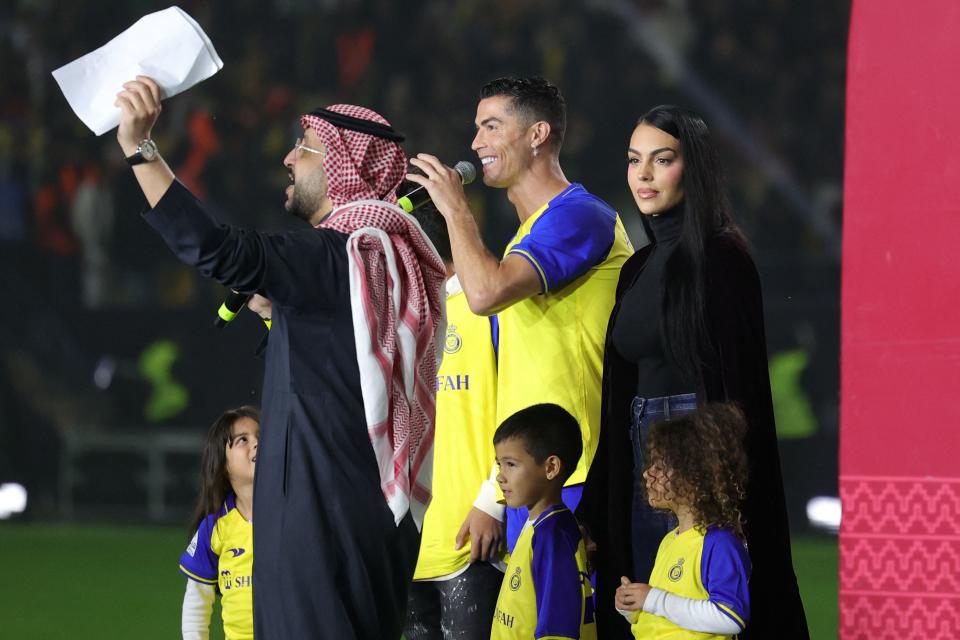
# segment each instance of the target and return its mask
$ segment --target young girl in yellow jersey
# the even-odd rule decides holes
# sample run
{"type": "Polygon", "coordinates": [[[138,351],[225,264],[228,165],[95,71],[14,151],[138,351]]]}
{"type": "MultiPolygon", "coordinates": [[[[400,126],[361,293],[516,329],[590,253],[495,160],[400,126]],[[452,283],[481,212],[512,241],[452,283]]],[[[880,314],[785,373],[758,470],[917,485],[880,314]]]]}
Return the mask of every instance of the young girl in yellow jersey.
{"type": "Polygon", "coordinates": [[[616,593],[616,607],[631,623],[634,638],[683,639],[716,639],[733,637],[742,632],[749,620],[750,608],[748,585],[750,562],[743,540],[740,504],[743,498],[746,479],[746,458],[741,442],[746,428],[742,414],[733,404],[711,404],[684,416],[654,423],[649,431],[644,476],[648,501],[653,508],[671,511],[679,522],[677,528],[667,533],[660,545],[648,583],[632,583],[624,576],[616,593]]]}
{"type": "Polygon", "coordinates": [[[224,412],[209,429],[201,461],[200,494],[191,529],[193,536],[180,561],[180,570],[188,579],[183,602],[181,627],[184,640],[206,640],[216,595],[220,593],[224,633],[227,640],[253,639],[252,592],[253,549],[252,545],[253,483],[259,436],[260,413],[255,407],[243,406],[224,412]]]}

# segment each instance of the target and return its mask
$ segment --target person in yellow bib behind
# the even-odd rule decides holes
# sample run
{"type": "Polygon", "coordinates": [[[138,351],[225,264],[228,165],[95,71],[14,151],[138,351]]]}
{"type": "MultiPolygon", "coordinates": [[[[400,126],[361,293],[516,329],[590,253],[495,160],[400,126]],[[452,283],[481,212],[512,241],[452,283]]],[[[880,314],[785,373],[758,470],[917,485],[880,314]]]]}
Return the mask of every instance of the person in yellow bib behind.
{"type": "Polygon", "coordinates": [[[746,457],[741,442],[747,428],[742,413],[733,403],[708,405],[690,414],[653,423],[648,438],[644,476],[648,501],[653,508],[672,511],[678,521],[678,527],[666,534],[659,548],[649,583],[632,583],[623,576],[615,598],[616,607],[631,623],[632,636],[637,639],[712,640],[734,637],[744,631],[750,616],[749,578],[751,564],[743,539],[741,506],[746,480],[746,457]]]}
{"type": "MultiPolygon", "coordinates": [[[[406,640],[488,640],[496,600],[503,577],[502,544],[504,539],[503,506],[498,503],[496,482],[489,479],[495,456],[492,439],[496,426],[496,318],[472,314],[455,273],[445,221],[429,201],[412,212],[447,268],[446,299],[447,329],[436,384],[436,406],[432,498],[425,515],[414,581],[409,590],[404,636],[406,640]]],[[[417,185],[402,184],[398,192],[407,193],[417,185]]]]}
{"type": "Polygon", "coordinates": [[[491,640],[521,639],[526,640],[571,639],[596,640],[592,592],[587,569],[585,548],[576,519],[561,499],[562,487],[573,471],[582,453],[581,431],[576,419],[556,404],[538,404],[518,411],[501,424],[493,437],[499,471],[497,479],[507,505],[513,508],[526,507],[528,516],[511,555],[496,605],[491,640]]]}
{"type": "Polygon", "coordinates": [[[180,570],[188,579],[183,602],[181,627],[184,640],[206,640],[209,635],[209,626],[216,595],[220,593],[224,633],[227,640],[253,640],[252,576],[253,554],[252,512],[253,508],[253,482],[260,430],[260,413],[255,407],[243,406],[223,413],[209,429],[201,461],[200,493],[191,531],[195,532],[180,560],[180,570]]]}

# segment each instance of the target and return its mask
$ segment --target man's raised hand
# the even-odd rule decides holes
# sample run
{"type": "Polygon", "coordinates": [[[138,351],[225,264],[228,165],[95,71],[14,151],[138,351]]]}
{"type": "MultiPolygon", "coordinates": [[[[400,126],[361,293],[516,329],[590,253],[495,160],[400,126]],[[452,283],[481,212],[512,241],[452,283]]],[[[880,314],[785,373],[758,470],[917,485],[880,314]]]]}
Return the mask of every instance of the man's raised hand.
{"type": "Polygon", "coordinates": [[[121,119],[117,132],[117,139],[126,157],[134,154],[140,141],[150,138],[152,129],[158,118],[161,110],[161,90],[154,80],[146,76],[137,76],[135,80],[125,83],[122,90],[117,95],[117,99],[114,104],[121,108],[121,119]]]}

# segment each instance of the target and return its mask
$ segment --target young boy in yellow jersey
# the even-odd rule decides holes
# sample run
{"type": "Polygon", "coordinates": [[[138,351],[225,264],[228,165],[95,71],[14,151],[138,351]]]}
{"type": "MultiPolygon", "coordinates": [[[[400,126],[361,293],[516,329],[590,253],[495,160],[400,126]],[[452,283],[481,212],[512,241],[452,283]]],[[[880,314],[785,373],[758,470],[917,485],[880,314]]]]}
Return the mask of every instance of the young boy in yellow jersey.
{"type": "Polygon", "coordinates": [[[561,499],[563,485],[575,468],[582,452],[581,432],[578,423],[566,410],[555,404],[538,404],[518,411],[501,424],[493,438],[500,471],[497,478],[507,505],[514,508],[525,507],[529,515],[513,550],[500,591],[493,621],[491,640],[520,639],[596,639],[591,585],[587,571],[584,545],[576,519],[561,499]]]}
{"type": "Polygon", "coordinates": [[[743,539],[740,505],[743,498],[746,478],[746,460],[742,440],[746,428],[741,411],[731,404],[712,404],[678,418],[654,423],[649,431],[644,476],[649,503],[655,508],[672,511],[678,521],[678,527],[666,535],[659,548],[648,583],[632,583],[624,576],[615,598],[616,606],[631,623],[634,639],[651,638],[681,640],[717,640],[733,637],[742,632],[749,621],[750,607],[748,586],[750,561],[743,539]]]}
{"type": "MultiPolygon", "coordinates": [[[[497,596],[502,580],[503,506],[497,503],[496,483],[489,478],[495,455],[492,440],[495,429],[497,369],[495,343],[496,319],[472,314],[454,270],[445,222],[429,201],[411,212],[446,264],[449,278],[446,285],[447,330],[442,361],[437,374],[432,500],[424,516],[420,549],[413,583],[409,591],[404,636],[407,640],[488,640],[497,596]]],[[[416,185],[402,184],[399,193],[410,192],[416,185]]]]}

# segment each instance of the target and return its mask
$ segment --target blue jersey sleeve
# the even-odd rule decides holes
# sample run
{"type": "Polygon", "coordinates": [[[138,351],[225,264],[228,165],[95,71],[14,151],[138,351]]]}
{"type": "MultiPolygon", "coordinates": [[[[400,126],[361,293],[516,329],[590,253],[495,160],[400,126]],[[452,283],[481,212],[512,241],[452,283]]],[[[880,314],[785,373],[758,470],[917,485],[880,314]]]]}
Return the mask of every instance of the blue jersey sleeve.
{"type": "Polygon", "coordinates": [[[750,619],[750,603],[748,585],[751,567],[748,552],[744,545],[733,532],[727,529],[710,528],[704,539],[701,563],[701,581],[708,593],[710,601],[723,613],[736,622],[742,630],[750,619]]]}
{"type": "Polygon", "coordinates": [[[562,525],[569,520],[559,514],[548,518],[535,528],[532,539],[532,550],[531,573],[536,594],[537,616],[535,639],[555,638],[577,639],[580,635],[583,595],[579,570],[576,559],[579,531],[567,531],[562,525]]]}
{"type": "Polygon", "coordinates": [[[217,585],[218,581],[218,558],[211,549],[211,542],[212,530],[217,518],[213,514],[203,519],[197,531],[180,559],[180,571],[189,578],[201,583],[217,585]]]}
{"type": "Polygon", "coordinates": [[[517,254],[527,259],[535,268],[541,281],[542,292],[553,291],[582,275],[603,261],[610,252],[615,238],[616,212],[602,201],[580,190],[552,204],[534,223],[528,234],[509,250],[507,254],[517,254]]]}

